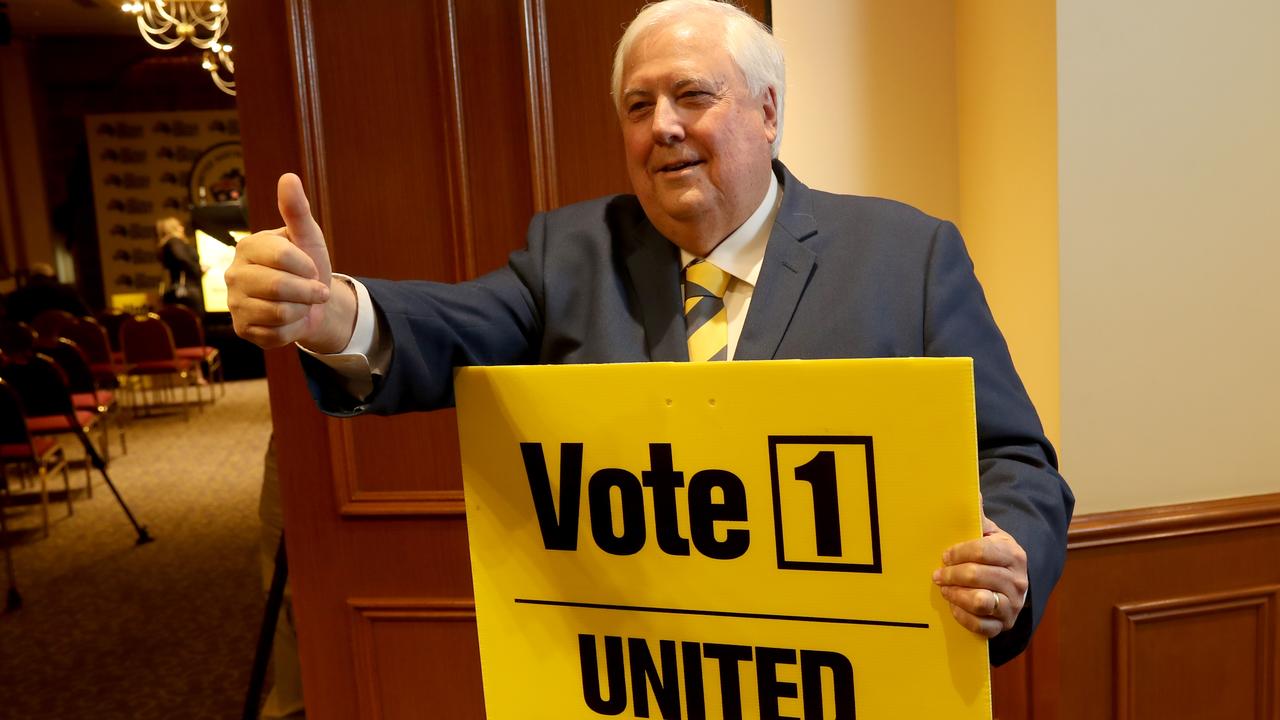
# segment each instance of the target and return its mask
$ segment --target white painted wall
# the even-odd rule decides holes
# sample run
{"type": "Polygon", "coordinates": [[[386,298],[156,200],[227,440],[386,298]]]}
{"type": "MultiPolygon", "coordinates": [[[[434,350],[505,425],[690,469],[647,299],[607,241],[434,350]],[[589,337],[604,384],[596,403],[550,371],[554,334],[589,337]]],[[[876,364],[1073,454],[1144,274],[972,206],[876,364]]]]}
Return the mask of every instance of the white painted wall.
{"type": "Polygon", "coordinates": [[[1280,491],[1277,451],[1280,446],[1280,71],[1280,3],[1273,0],[1128,0],[1063,0],[1058,5],[1062,436],[1065,470],[1077,491],[1079,513],[1280,491]]]}

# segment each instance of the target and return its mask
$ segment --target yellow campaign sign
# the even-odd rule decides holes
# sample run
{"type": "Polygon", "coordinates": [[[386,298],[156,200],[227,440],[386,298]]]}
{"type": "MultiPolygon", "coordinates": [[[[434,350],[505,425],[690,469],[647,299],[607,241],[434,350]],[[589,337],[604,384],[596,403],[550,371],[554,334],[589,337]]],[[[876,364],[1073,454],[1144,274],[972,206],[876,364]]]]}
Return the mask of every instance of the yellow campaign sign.
{"type": "Polygon", "coordinates": [[[469,368],[458,371],[455,384],[486,708],[489,720],[633,718],[828,720],[923,717],[991,718],[987,642],[958,625],[930,578],[947,546],[981,536],[972,363],[964,358],[739,362],[469,368]]]}

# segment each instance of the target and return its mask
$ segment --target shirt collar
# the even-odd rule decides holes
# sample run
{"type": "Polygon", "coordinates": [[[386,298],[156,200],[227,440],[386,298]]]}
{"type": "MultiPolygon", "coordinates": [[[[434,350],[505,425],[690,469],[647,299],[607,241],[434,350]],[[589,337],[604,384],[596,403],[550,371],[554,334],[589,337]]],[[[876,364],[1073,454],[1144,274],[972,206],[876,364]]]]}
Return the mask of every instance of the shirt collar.
{"type": "MultiPolygon", "coordinates": [[[[780,204],[782,194],[776,176],[770,171],[770,184],[765,196],[755,211],[741,226],[722,241],[705,259],[739,280],[754,286],[758,278],[767,244],[780,204]]],[[[698,257],[681,249],[681,268],[686,267],[698,257]]]]}

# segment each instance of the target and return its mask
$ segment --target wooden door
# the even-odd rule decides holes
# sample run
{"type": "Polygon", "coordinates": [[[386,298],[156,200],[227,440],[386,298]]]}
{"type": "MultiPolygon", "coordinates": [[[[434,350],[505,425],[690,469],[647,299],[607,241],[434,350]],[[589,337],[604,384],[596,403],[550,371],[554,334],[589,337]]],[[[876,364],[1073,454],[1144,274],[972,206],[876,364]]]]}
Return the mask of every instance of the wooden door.
{"type": "MultiPolygon", "coordinates": [[[[394,278],[465,279],[499,266],[520,245],[533,211],[628,189],[608,84],[613,46],[642,0],[426,0],[371,3],[358,0],[255,0],[235,5],[237,76],[252,228],[280,226],[275,200],[276,178],[285,171],[300,172],[337,269],[350,274],[394,278]]],[[[316,411],[306,390],[295,350],[268,352],[267,363],[308,717],[317,718],[482,718],[484,714],[454,415],[452,411],[398,417],[334,420],[316,411]]],[[[765,0],[753,0],[753,13],[763,18],[765,0]]]]}

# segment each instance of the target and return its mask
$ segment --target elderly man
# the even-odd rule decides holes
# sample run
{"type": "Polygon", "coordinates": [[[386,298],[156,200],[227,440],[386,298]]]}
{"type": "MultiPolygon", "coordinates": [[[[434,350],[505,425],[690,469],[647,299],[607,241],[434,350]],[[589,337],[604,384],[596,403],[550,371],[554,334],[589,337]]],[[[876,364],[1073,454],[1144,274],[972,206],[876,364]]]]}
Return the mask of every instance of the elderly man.
{"type": "Polygon", "coordinates": [[[527,248],[512,255],[506,268],[457,285],[353,279],[332,275],[324,238],[295,175],[281,177],[278,203],[287,226],[242,240],[227,278],[236,332],[266,348],[298,342],[320,408],[335,415],[437,409],[452,404],[452,367],[466,365],[739,359],[967,356],[974,358],[981,481],[985,510],[983,537],[946,550],[934,578],[958,623],[991,639],[991,661],[1001,663],[1024,649],[1062,568],[1072,498],[984,298],[955,226],[891,201],[831,195],[807,188],[776,160],[782,125],[783,58],[770,32],[743,12],[712,0],[670,0],[645,7],[622,37],[614,63],[614,93],[634,195],[607,197],[536,216],[529,227],[527,248]]]}

